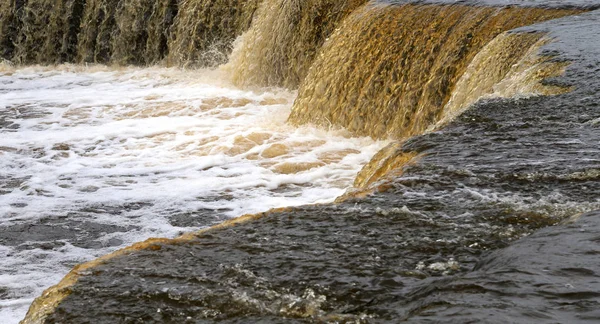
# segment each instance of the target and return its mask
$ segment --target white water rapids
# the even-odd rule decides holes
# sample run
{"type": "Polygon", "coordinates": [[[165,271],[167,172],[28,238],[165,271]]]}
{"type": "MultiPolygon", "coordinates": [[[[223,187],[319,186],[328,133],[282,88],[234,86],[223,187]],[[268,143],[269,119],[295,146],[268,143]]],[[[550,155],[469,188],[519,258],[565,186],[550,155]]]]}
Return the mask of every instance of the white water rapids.
{"type": "Polygon", "coordinates": [[[226,217],[233,217],[277,207],[330,202],[350,186],[357,172],[385,143],[365,138],[352,138],[342,131],[325,131],[309,127],[295,128],[285,124],[295,94],[277,89],[259,93],[237,89],[226,82],[218,71],[186,71],[159,68],[141,69],[130,68],[82,67],[64,65],[57,67],[0,68],[0,232],[0,323],[15,323],[22,319],[31,301],[49,286],[57,283],[75,264],[80,263],[150,237],[170,237],[216,223],[226,217]],[[29,238],[29,229],[41,224],[58,230],[29,238]],[[96,243],[73,243],[78,238],[85,241],[88,236],[96,243]],[[61,228],[70,235],[61,236],[61,228]],[[16,242],[9,237],[20,237],[16,242]]]}

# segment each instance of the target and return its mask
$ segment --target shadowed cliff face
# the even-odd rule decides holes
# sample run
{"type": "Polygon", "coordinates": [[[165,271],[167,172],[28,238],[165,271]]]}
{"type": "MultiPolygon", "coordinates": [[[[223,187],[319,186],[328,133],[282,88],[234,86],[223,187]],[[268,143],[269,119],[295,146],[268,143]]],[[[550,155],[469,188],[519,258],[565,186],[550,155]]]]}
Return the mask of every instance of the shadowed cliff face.
{"type": "Polygon", "coordinates": [[[152,0],[128,0],[118,2],[115,14],[115,24],[113,33],[110,40],[111,56],[110,61],[113,64],[126,65],[132,64],[139,65],[151,64],[155,63],[166,54],[166,44],[169,28],[177,11],[176,1],[170,0],[164,0],[160,1],[152,0]]]}
{"type": "MultiPolygon", "coordinates": [[[[376,138],[404,138],[421,133],[441,117],[444,105],[448,102],[457,82],[475,55],[502,31],[574,13],[567,10],[551,10],[531,8],[486,8],[465,6],[433,5],[378,5],[365,7],[348,18],[325,45],[301,86],[289,120],[293,124],[315,123],[328,127],[341,126],[358,135],[366,135],[376,138]]],[[[540,35],[517,37],[503,49],[511,59],[517,61],[521,55],[539,39],[540,35]]],[[[510,64],[501,65],[499,74],[505,75],[510,68],[510,64]]]]}
{"type": "Polygon", "coordinates": [[[168,40],[172,32],[172,25],[178,13],[178,4],[182,1],[176,0],[169,1],[159,1],[154,3],[154,8],[150,15],[147,28],[147,32],[148,38],[146,42],[144,57],[146,65],[160,64],[169,52],[168,40]]]}
{"type": "Polygon", "coordinates": [[[62,1],[42,0],[25,1],[21,10],[15,11],[16,20],[12,23],[17,25],[18,31],[14,40],[15,51],[12,59],[18,64],[39,63],[49,64],[72,61],[76,53],[75,47],[79,30],[79,26],[85,0],[68,0],[62,1]]]}
{"type": "Polygon", "coordinates": [[[3,1],[0,5],[0,23],[0,58],[7,59],[12,58],[14,50],[14,43],[16,39],[20,24],[18,17],[22,14],[23,0],[12,0],[8,1],[3,1]]]}
{"type": "Polygon", "coordinates": [[[170,0],[151,1],[147,0],[11,0],[0,3],[0,42],[2,46],[2,57],[18,64],[55,64],[67,62],[127,65],[146,65],[159,64],[168,56],[168,65],[211,67],[224,63],[231,51],[233,40],[250,26],[254,12],[261,1],[213,0],[192,0],[188,1],[170,0]]]}
{"type": "Polygon", "coordinates": [[[116,25],[114,18],[116,9],[120,0],[88,0],[85,9],[82,19],[81,31],[79,35],[77,48],[78,50],[77,62],[96,63],[107,63],[112,55],[111,46],[111,36],[116,25]]]}
{"type": "Polygon", "coordinates": [[[176,18],[169,44],[170,51],[168,59],[168,65],[178,65],[186,67],[201,66],[215,66],[225,63],[232,49],[232,44],[236,37],[248,29],[261,0],[252,0],[248,1],[240,0],[193,0],[189,1],[182,1],[180,5],[180,12],[176,18]]]}
{"type": "Polygon", "coordinates": [[[82,21],[82,28],[78,41],[78,62],[103,63],[110,63],[124,65],[132,64],[139,65],[158,63],[167,53],[167,39],[169,35],[169,29],[177,12],[177,5],[178,1],[174,0],[151,1],[147,0],[87,0],[82,21]]]}

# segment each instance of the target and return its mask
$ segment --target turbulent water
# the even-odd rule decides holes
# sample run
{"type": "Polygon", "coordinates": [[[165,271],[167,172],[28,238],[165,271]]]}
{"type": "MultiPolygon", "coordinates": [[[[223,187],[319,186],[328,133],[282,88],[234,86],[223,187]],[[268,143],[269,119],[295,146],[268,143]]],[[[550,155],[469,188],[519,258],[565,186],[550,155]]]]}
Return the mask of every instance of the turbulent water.
{"type": "Polygon", "coordinates": [[[351,184],[356,173],[383,144],[369,139],[348,137],[343,131],[331,132],[309,128],[295,128],[285,125],[294,94],[284,91],[254,93],[237,89],[222,81],[218,71],[185,71],[164,69],[118,69],[64,66],[55,68],[6,68],[0,75],[1,160],[0,197],[1,303],[0,317],[12,323],[23,317],[27,306],[44,288],[58,281],[74,265],[149,237],[169,237],[206,226],[227,218],[277,207],[330,202],[351,184]]]}
{"type": "Polygon", "coordinates": [[[591,323],[600,321],[599,272],[600,144],[600,2],[583,0],[472,1],[428,0],[251,0],[9,0],[0,3],[0,105],[0,322],[16,323],[26,315],[22,323],[124,323],[287,322],[384,323],[392,322],[591,323]]]}
{"type": "MultiPolygon", "coordinates": [[[[331,41],[324,45],[300,88],[289,122],[296,124],[312,123],[341,126],[357,134],[381,138],[404,138],[422,133],[427,127],[441,118],[443,112],[440,108],[449,100],[458,79],[465,74],[465,70],[475,55],[500,33],[517,27],[574,13],[574,10],[552,10],[536,8],[474,8],[470,6],[425,5],[419,6],[408,4],[396,6],[370,5],[358,10],[349,17],[331,37],[331,41]],[[370,53],[367,57],[356,53],[370,53]]],[[[523,37],[515,36],[518,40],[513,44],[506,43],[494,55],[518,60],[537,40],[535,34],[523,37]]],[[[492,59],[494,63],[480,68],[485,80],[495,81],[490,72],[500,70],[500,75],[505,75],[512,64],[501,65],[501,59],[492,59]]],[[[477,89],[469,88],[464,92],[473,92],[477,99],[481,94],[477,89]]]]}

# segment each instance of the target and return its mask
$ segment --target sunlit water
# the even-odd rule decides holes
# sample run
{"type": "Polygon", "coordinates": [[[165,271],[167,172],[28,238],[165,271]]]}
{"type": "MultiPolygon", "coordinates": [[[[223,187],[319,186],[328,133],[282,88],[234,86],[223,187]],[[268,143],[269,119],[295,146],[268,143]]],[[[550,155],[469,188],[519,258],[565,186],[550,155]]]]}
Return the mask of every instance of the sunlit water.
{"type": "Polygon", "coordinates": [[[223,219],[283,206],[330,202],[350,186],[357,172],[384,143],[365,138],[352,138],[341,131],[324,131],[309,127],[295,128],[285,124],[295,94],[277,89],[265,92],[253,92],[236,89],[223,80],[218,71],[187,71],[164,69],[118,69],[66,66],[51,68],[36,67],[17,69],[5,66],[0,71],[0,228],[3,232],[0,243],[0,317],[2,323],[15,323],[22,319],[31,301],[47,287],[56,283],[76,264],[150,237],[169,237],[210,225],[223,219]]]}

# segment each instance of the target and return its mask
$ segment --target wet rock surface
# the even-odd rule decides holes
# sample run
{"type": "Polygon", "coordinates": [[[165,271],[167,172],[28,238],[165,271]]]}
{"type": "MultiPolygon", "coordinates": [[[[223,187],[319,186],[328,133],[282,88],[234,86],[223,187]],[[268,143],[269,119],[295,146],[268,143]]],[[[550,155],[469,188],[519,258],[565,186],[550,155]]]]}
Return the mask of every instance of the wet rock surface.
{"type": "Polygon", "coordinates": [[[387,184],[385,191],[337,205],[309,206],[269,215],[255,221],[201,233],[188,242],[156,243],[145,249],[105,260],[102,264],[80,273],[79,280],[69,288],[71,292],[45,321],[49,323],[116,323],[154,322],[195,323],[214,321],[271,323],[301,321],[346,322],[385,322],[408,320],[412,322],[485,323],[594,323],[599,321],[600,283],[598,275],[600,218],[600,185],[599,110],[600,94],[600,12],[595,11],[523,29],[548,32],[557,41],[543,47],[543,53],[572,62],[564,76],[547,81],[575,87],[571,93],[555,96],[481,101],[442,130],[416,137],[404,144],[404,151],[422,154],[418,164],[407,167],[403,176],[387,184]],[[568,218],[587,212],[578,221],[564,222],[568,218]]]}

